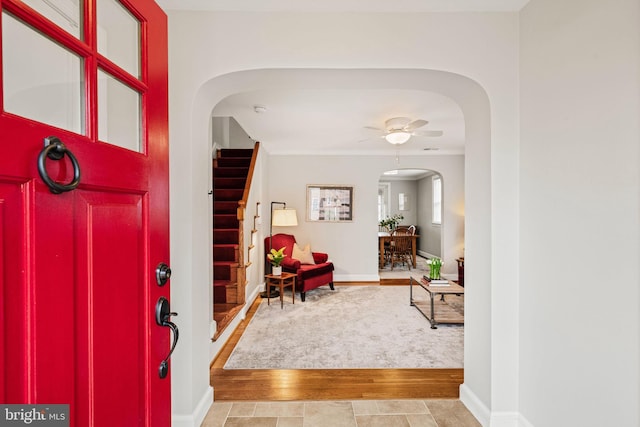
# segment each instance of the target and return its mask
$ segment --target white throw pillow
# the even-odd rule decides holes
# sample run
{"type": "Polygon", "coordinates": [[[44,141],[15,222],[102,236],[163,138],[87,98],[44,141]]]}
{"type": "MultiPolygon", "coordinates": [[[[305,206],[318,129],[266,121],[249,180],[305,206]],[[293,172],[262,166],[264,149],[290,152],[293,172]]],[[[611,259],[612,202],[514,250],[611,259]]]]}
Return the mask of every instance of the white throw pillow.
{"type": "Polygon", "coordinates": [[[310,244],[307,244],[302,250],[295,242],[292,253],[292,258],[298,260],[303,264],[315,264],[315,262],[311,251],[310,244]]]}

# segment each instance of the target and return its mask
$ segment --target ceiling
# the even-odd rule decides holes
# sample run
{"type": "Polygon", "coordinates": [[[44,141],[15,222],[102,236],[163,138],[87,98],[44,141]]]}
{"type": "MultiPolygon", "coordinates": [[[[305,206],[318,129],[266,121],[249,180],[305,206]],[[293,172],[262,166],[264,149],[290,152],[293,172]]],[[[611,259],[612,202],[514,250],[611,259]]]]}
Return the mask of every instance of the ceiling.
{"type": "Polygon", "coordinates": [[[245,92],[229,96],[215,106],[213,116],[233,117],[252,138],[261,142],[268,152],[283,154],[366,154],[372,155],[418,154],[464,154],[464,118],[458,105],[449,98],[439,94],[418,90],[284,90],[280,89],[245,92]],[[368,126],[384,129],[386,120],[393,117],[406,117],[412,120],[423,119],[430,122],[417,130],[441,130],[445,133],[439,137],[424,137],[412,136],[408,142],[398,146],[392,145],[383,138],[384,132],[364,128],[368,126]],[[263,112],[255,112],[255,106],[265,107],[263,112]]]}
{"type": "MultiPolygon", "coordinates": [[[[457,104],[443,95],[422,90],[346,90],[342,89],[328,90],[280,90],[263,90],[234,94],[224,99],[214,107],[213,116],[234,118],[253,139],[260,142],[269,153],[308,154],[421,155],[463,154],[465,145],[464,118],[457,104]],[[441,137],[413,137],[403,145],[391,145],[382,138],[382,133],[364,127],[384,128],[384,121],[394,117],[428,120],[428,124],[418,130],[443,130],[441,137]],[[256,112],[255,106],[265,107],[263,111],[256,112]]],[[[337,12],[349,11],[374,13],[389,12],[396,13],[454,11],[519,11],[529,0],[278,0],[156,0],[159,5],[167,10],[262,11],[337,12]]]]}

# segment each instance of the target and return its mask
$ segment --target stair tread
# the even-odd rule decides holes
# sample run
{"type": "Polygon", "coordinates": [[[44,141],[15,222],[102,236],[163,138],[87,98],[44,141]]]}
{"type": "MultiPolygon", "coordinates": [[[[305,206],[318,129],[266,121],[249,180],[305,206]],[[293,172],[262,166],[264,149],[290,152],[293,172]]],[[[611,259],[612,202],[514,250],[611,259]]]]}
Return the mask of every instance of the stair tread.
{"type": "Polygon", "coordinates": [[[214,303],[224,303],[235,302],[240,295],[238,287],[239,283],[236,276],[241,265],[239,261],[240,255],[239,251],[243,246],[239,239],[241,232],[237,209],[242,206],[239,203],[243,197],[255,149],[219,149],[213,163],[213,174],[212,178],[213,190],[213,254],[214,280],[214,303]]]}
{"type": "Polygon", "coordinates": [[[218,151],[218,156],[243,154],[247,157],[251,157],[253,150],[252,148],[220,148],[218,151]]]}
{"type": "Polygon", "coordinates": [[[237,265],[239,264],[238,261],[230,260],[216,260],[218,261],[213,261],[213,265],[216,266],[228,266],[237,265]]]}

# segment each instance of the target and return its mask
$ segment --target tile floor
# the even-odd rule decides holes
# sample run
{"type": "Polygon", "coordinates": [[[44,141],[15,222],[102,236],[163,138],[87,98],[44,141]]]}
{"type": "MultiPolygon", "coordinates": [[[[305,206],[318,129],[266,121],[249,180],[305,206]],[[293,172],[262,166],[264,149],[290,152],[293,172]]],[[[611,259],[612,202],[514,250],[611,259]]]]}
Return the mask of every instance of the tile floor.
{"type": "Polygon", "coordinates": [[[382,400],[336,401],[276,402],[214,402],[201,427],[242,427],[246,426],[259,427],[481,427],[479,423],[458,399],[430,399],[428,400],[382,400]]]}

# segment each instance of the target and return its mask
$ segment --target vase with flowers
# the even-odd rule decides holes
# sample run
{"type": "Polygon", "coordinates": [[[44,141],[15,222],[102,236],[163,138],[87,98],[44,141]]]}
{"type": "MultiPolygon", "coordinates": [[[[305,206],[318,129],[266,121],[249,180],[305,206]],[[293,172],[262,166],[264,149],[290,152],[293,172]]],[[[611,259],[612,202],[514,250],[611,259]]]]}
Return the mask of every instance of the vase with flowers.
{"type": "Polygon", "coordinates": [[[282,268],[281,264],[286,255],[284,251],[286,247],[283,247],[278,250],[272,248],[267,256],[267,257],[270,262],[272,266],[272,274],[278,276],[282,274],[282,268]]]}

